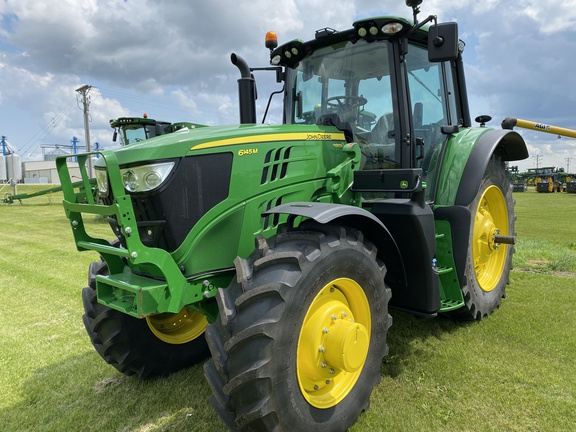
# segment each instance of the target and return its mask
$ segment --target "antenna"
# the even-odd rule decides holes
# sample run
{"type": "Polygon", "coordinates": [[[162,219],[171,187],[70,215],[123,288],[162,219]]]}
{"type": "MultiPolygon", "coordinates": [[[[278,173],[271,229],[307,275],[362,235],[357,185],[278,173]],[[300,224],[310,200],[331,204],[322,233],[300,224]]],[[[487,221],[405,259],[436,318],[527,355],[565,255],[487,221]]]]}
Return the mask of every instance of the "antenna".
{"type": "Polygon", "coordinates": [[[406,4],[407,6],[412,8],[413,10],[413,15],[414,25],[418,24],[417,16],[420,11],[419,7],[422,2],[422,0],[406,0],[406,4]]]}

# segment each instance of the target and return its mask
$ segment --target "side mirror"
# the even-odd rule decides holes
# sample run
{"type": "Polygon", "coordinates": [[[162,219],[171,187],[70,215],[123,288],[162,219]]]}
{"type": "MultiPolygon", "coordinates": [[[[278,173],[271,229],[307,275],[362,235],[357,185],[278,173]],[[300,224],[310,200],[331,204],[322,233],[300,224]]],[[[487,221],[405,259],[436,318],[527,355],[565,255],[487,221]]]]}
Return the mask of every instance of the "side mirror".
{"type": "Polygon", "coordinates": [[[155,135],[153,136],[159,136],[163,134],[163,128],[161,124],[157,123],[155,125],[155,135]]]}
{"type": "Polygon", "coordinates": [[[114,129],[112,141],[115,142],[116,142],[118,133],[117,134],[117,129],[114,129]]]}
{"type": "Polygon", "coordinates": [[[430,26],[428,34],[428,58],[430,62],[434,62],[451,61],[456,59],[458,55],[458,27],[456,22],[447,22],[430,26]]]}

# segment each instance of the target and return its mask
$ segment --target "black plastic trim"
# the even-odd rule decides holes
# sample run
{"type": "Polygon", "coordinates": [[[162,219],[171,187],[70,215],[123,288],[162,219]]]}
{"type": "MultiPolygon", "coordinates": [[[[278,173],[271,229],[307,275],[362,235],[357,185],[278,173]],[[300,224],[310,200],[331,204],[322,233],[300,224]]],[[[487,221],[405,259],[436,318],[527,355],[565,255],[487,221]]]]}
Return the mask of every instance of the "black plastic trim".
{"type": "Polygon", "coordinates": [[[481,136],[475,144],[465,166],[456,197],[455,201],[455,205],[468,206],[476,196],[481,181],[491,156],[495,153],[500,157],[502,161],[512,161],[525,159],[529,156],[527,148],[523,138],[517,132],[509,130],[490,130],[481,136]]]}
{"type": "Polygon", "coordinates": [[[377,216],[361,208],[347,205],[327,203],[303,202],[294,202],[286,204],[282,204],[264,212],[262,216],[273,214],[289,214],[288,224],[293,224],[295,217],[302,217],[312,219],[323,224],[338,221],[351,228],[355,228],[364,233],[365,237],[377,246],[379,256],[386,263],[389,273],[387,280],[393,274],[398,286],[406,286],[407,277],[403,260],[398,245],[388,229],[377,216]]]}

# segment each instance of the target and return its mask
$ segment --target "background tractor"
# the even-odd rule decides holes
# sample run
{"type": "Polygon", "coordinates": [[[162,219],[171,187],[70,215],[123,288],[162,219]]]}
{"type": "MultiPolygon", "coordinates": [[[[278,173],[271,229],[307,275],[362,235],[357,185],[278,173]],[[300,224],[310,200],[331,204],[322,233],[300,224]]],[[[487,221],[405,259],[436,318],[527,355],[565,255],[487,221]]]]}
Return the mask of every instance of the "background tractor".
{"type": "MultiPolygon", "coordinates": [[[[63,204],[79,251],[96,251],[101,257],[88,270],[88,285],[83,291],[84,323],[93,344],[103,359],[125,374],[143,377],[168,374],[211,357],[203,369],[213,393],[211,403],[230,429],[249,430],[346,431],[368,405],[372,388],[379,382],[381,362],[388,351],[386,336],[392,322],[389,307],[429,319],[441,313],[459,319],[481,320],[498,308],[508,283],[515,239],[514,201],[505,162],[528,158],[527,147],[517,131],[487,128],[488,115],[476,119],[482,126],[474,127],[470,118],[457,23],[437,23],[434,15],[418,23],[418,1],[406,1],[413,10],[413,20],[387,16],[358,20],[347,30],[321,29],[311,41],[293,40],[278,47],[272,34],[267,40],[272,67],[252,69],[235,53],[230,58],[239,70],[240,125],[210,127],[160,136],[102,153],[95,167],[99,198],[83,205],[74,192],[64,157],[57,161],[65,196],[63,204]],[[256,125],[254,70],[272,70],[283,87],[284,105],[282,125],[256,125]],[[85,231],[83,219],[88,214],[104,215],[110,223],[112,239],[93,238],[85,231]]],[[[89,156],[79,156],[81,167],[89,156]]],[[[83,182],[90,182],[84,168],[83,182]]]]}
{"type": "Polygon", "coordinates": [[[519,173],[518,166],[507,166],[507,170],[509,174],[511,183],[512,183],[513,192],[525,192],[527,189],[526,180],[522,173],[519,173]]]}
{"type": "Polygon", "coordinates": [[[527,186],[525,181],[523,180],[517,180],[512,184],[513,188],[513,192],[524,192],[527,190],[527,186]]]}
{"type": "Polygon", "coordinates": [[[204,127],[204,125],[187,122],[180,122],[172,123],[163,121],[159,121],[149,118],[145,112],[142,117],[122,117],[110,120],[110,125],[114,130],[113,141],[116,142],[119,134],[121,146],[143,141],[147,139],[181,130],[190,129],[194,129],[198,127],[204,127]]]}

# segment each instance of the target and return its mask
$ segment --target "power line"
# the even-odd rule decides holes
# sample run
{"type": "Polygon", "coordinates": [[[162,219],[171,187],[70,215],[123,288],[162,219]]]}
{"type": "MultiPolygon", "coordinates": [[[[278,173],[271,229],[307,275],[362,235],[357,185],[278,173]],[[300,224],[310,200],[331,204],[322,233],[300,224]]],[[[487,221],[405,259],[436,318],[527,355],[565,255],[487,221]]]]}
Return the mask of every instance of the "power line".
{"type": "Polygon", "coordinates": [[[42,134],[49,134],[52,129],[59,123],[65,114],[69,111],[73,104],[74,103],[70,102],[59,110],[52,118],[43,125],[25,142],[23,146],[24,148],[29,145],[34,145],[34,142],[38,140],[35,136],[42,134]]]}
{"type": "Polygon", "coordinates": [[[544,155],[535,155],[537,156],[532,157],[536,159],[536,168],[539,168],[539,162],[542,160],[543,156],[544,155]]]}
{"type": "Polygon", "coordinates": [[[61,108],[54,116],[51,120],[46,123],[38,130],[22,145],[21,150],[23,154],[33,152],[37,148],[40,143],[46,139],[63,119],[66,113],[70,110],[73,105],[73,102],[71,102],[61,108]]]}

